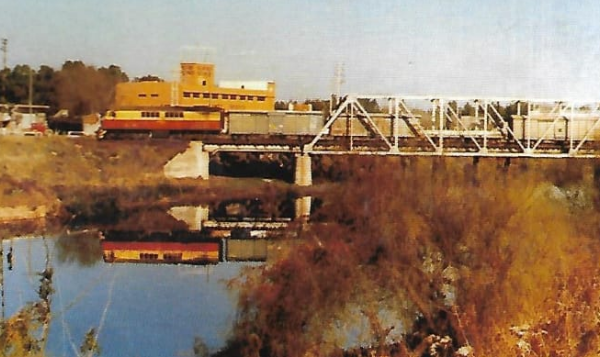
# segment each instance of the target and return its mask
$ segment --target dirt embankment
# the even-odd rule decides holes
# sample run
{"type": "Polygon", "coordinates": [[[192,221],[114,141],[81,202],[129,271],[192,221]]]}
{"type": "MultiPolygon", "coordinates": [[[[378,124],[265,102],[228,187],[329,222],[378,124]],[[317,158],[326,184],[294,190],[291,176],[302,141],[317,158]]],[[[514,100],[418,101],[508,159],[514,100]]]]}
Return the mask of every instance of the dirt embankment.
{"type": "Polygon", "coordinates": [[[214,201],[225,194],[229,197],[254,195],[277,194],[288,189],[280,182],[266,183],[260,179],[241,180],[212,177],[209,181],[190,179],[167,179],[163,173],[163,165],[173,157],[187,148],[187,142],[166,140],[148,141],[98,141],[92,138],[71,138],[55,136],[42,138],[26,137],[0,137],[0,225],[4,222],[13,222],[18,219],[55,218],[62,222],[77,220],[82,223],[96,220],[111,219],[121,211],[149,205],[166,206],[183,203],[190,204],[214,201]]]}

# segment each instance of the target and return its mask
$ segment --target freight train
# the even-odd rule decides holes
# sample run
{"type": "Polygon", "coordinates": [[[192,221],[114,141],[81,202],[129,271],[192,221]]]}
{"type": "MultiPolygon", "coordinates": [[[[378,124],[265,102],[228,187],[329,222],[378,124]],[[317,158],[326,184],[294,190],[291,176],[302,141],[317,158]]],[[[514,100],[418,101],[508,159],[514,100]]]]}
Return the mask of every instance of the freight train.
{"type": "Polygon", "coordinates": [[[99,139],[110,138],[151,137],[173,137],[181,136],[193,138],[199,135],[215,135],[219,134],[230,135],[316,135],[324,124],[324,118],[322,112],[250,111],[225,111],[218,108],[194,108],[166,107],[131,110],[116,110],[110,111],[103,117],[97,134],[99,139]]]}
{"type": "MultiPolygon", "coordinates": [[[[252,135],[275,136],[291,136],[295,137],[314,136],[318,134],[325,124],[325,118],[322,112],[316,111],[227,111],[204,108],[199,111],[183,108],[167,107],[169,108],[153,108],[146,110],[120,110],[110,111],[102,119],[97,138],[162,137],[171,137],[185,135],[194,138],[195,134],[204,135],[213,135],[220,134],[232,136],[248,136],[252,135]]],[[[333,136],[342,136],[349,135],[366,137],[370,135],[369,131],[360,123],[358,118],[350,119],[351,125],[342,120],[336,121],[329,131],[333,136]]],[[[386,137],[392,135],[392,122],[389,115],[383,114],[373,114],[370,116],[386,137]]],[[[399,127],[399,136],[406,137],[414,136],[407,123],[401,120],[399,127]]]]}
{"type": "MultiPolygon", "coordinates": [[[[119,110],[109,111],[101,121],[98,138],[165,137],[207,138],[221,136],[237,139],[260,136],[272,138],[281,137],[293,138],[312,137],[318,135],[327,121],[322,112],[312,111],[301,112],[293,111],[227,111],[216,108],[186,108],[168,107],[166,108],[150,108],[146,110],[119,110]]],[[[569,135],[575,140],[600,140],[600,125],[595,125],[600,119],[598,115],[580,114],[572,120],[532,112],[527,122],[527,116],[512,116],[510,123],[510,128],[513,134],[507,135],[490,124],[484,133],[482,118],[462,117],[462,123],[468,123],[468,127],[448,127],[441,131],[435,126],[423,124],[432,121],[427,118],[420,118],[419,128],[415,128],[414,120],[404,116],[398,122],[398,137],[403,138],[416,138],[420,133],[435,137],[441,134],[445,137],[487,137],[491,139],[513,138],[519,140],[544,138],[548,142],[563,142],[571,139],[569,135]]],[[[358,116],[350,119],[340,118],[329,128],[328,134],[333,137],[353,136],[358,137],[372,137],[376,135],[365,127],[358,116]]],[[[392,138],[393,122],[391,114],[370,114],[371,119],[385,137],[392,138]]]]}
{"type": "MultiPolygon", "coordinates": [[[[216,108],[187,108],[168,107],[143,110],[118,110],[110,111],[102,119],[97,138],[161,137],[184,136],[192,138],[200,136],[206,137],[226,136],[233,139],[253,136],[276,137],[313,137],[319,134],[327,121],[322,112],[312,111],[227,111],[216,108]]],[[[483,119],[465,116],[461,118],[462,125],[450,125],[441,132],[424,113],[416,125],[413,118],[403,117],[398,122],[398,137],[403,138],[416,138],[420,133],[435,137],[441,134],[445,137],[485,137],[499,139],[536,140],[543,137],[545,141],[562,142],[572,139],[577,140],[600,140],[600,125],[596,125],[600,118],[599,114],[585,113],[576,114],[572,119],[532,111],[529,117],[513,115],[509,123],[512,134],[504,133],[489,123],[487,131],[484,131],[483,119]]],[[[332,124],[328,131],[329,136],[340,138],[344,136],[367,137],[376,135],[364,126],[360,117],[355,117],[348,120],[342,116],[332,124]]],[[[370,114],[371,119],[384,136],[391,139],[393,131],[393,120],[390,114],[370,114]]]]}

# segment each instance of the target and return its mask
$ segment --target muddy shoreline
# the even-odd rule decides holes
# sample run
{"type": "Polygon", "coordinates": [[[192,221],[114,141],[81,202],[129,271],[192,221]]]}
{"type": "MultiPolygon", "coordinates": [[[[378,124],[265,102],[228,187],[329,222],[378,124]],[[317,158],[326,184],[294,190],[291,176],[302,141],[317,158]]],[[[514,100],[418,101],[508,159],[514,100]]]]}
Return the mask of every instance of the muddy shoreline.
{"type": "Polygon", "coordinates": [[[7,234],[22,234],[41,233],[66,227],[105,224],[118,218],[125,213],[149,207],[166,208],[175,205],[192,205],[209,204],[223,199],[257,197],[276,199],[298,196],[300,188],[281,180],[268,180],[257,178],[235,178],[212,176],[209,180],[195,179],[171,179],[164,176],[163,167],[173,156],[186,149],[188,143],[176,141],[98,141],[92,138],[40,137],[0,137],[3,149],[0,153],[0,232],[7,234]]]}

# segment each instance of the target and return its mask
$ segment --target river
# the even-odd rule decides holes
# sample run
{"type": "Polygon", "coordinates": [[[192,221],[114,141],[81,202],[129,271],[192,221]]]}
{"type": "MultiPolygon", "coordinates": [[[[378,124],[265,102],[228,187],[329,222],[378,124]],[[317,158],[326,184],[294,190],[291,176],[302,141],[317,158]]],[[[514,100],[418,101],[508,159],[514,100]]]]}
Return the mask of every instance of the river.
{"type": "MultiPolygon", "coordinates": [[[[8,262],[4,258],[4,293],[6,317],[16,313],[27,301],[36,301],[39,284],[39,273],[45,269],[45,239],[50,253],[50,265],[54,268],[53,286],[55,291],[51,298],[51,324],[47,350],[51,356],[77,356],[85,333],[91,328],[96,328],[103,356],[179,356],[191,353],[195,338],[199,337],[213,351],[224,345],[235,314],[235,294],[227,288],[226,282],[239,274],[241,267],[257,263],[238,262],[227,262],[203,266],[155,264],[129,264],[105,263],[100,255],[92,256],[93,263],[83,264],[75,260],[58,259],[61,253],[57,237],[29,237],[3,241],[4,253],[13,248],[13,263],[10,271],[8,262]]],[[[82,237],[79,239],[94,239],[94,237],[82,237]]]]}
{"type": "Polygon", "coordinates": [[[284,357],[315,355],[357,356],[379,351],[384,355],[413,355],[464,356],[481,355],[520,356],[537,349],[537,355],[550,355],[553,350],[565,355],[596,356],[600,345],[597,317],[600,313],[598,253],[600,249],[600,169],[586,163],[520,161],[507,168],[494,161],[472,162],[423,160],[358,160],[348,161],[351,174],[313,198],[309,221],[288,218],[293,209],[308,206],[302,202],[264,205],[252,199],[194,210],[172,209],[170,220],[158,218],[157,212],[129,215],[113,227],[77,235],[65,233],[3,240],[4,317],[12,317],[29,302],[43,300],[38,273],[52,267],[50,322],[47,349],[49,356],[76,356],[89,328],[94,328],[103,356],[204,356],[203,347],[213,354],[224,348],[222,356],[254,355],[284,357]],[[238,221],[247,224],[250,212],[271,223],[291,222],[284,235],[295,239],[266,241],[263,233],[240,227],[230,230],[218,226],[215,211],[224,216],[223,225],[238,221]],[[181,232],[180,220],[173,221],[175,213],[203,221],[194,230],[211,228],[215,234],[198,235],[181,232]],[[157,222],[169,223],[169,229],[159,232],[157,222]],[[12,245],[12,267],[6,259],[12,245]],[[163,254],[171,244],[180,247],[163,254]],[[227,284],[242,274],[236,285],[227,284]],[[156,234],[143,233],[151,227],[156,234]]]}
{"type": "MultiPolygon", "coordinates": [[[[103,356],[192,356],[194,345],[203,345],[213,353],[225,345],[235,318],[237,293],[227,283],[239,275],[243,268],[262,264],[267,258],[267,240],[263,238],[266,232],[256,232],[249,229],[204,229],[199,226],[209,218],[208,206],[195,207],[174,207],[168,212],[152,210],[139,212],[128,220],[137,224],[120,223],[109,229],[79,228],[75,233],[66,228],[62,233],[44,236],[13,237],[2,241],[3,255],[3,317],[13,316],[29,303],[39,301],[40,273],[48,267],[53,269],[49,332],[45,350],[49,356],[78,356],[80,347],[87,332],[93,327],[103,356]],[[180,230],[186,219],[196,230],[180,230]],[[173,230],[174,214],[177,218],[177,230],[173,230]],[[140,230],[143,226],[152,227],[152,232],[140,230]]],[[[257,217],[247,216],[249,205],[256,212],[256,200],[238,202],[217,205],[212,209],[219,217],[210,216],[213,226],[218,223],[231,224],[237,221],[251,222],[257,217]]]]}

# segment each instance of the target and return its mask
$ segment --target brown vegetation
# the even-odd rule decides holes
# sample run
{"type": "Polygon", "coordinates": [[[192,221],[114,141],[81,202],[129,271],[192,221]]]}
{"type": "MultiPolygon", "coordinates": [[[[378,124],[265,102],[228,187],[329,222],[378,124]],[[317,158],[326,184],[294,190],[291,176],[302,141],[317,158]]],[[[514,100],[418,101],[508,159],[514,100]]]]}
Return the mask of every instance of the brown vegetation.
{"type": "Polygon", "coordinates": [[[326,223],[313,225],[301,234],[302,244],[291,249],[285,257],[270,265],[251,270],[236,283],[241,286],[240,311],[234,350],[246,356],[357,355],[370,349],[380,356],[454,356],[457,351],[483,356],[596,356],[599,349],[598,257],[596,194],[589,163],[557,161],[515,161],[508,169],[493,160],[481,160],[478,166],[460,159],[387,159],[355,158],[348,161],[347,181],[323,197],[324,203],[313,218],[326,223]],[[362,333],[350,342],[348,332],[358,328],[362,333]],[[364,350],[348,348],[357,344],[364,350]]]}
{"type": "Polygon", "coordinates": [[[39,138],[6,136],[0,138],[0,207],[21,207],[32,210],[43,206],[49,217],[58,217],[60,221],[78,224],[111,222],[127,212],[154,206],[163,208],[179,204],[195,204],[216,202],[224,198],[271,196],[285,194],[286,186],[276,182],[266,183],[259,179],[234,180],[214,178],[207,181],[192,179],[166,179],[163,172],[163,165],[178,153],[186,150],[187,142],[173,140],[133,141],[100,141],[90,138],[69,138],[56,136],[39,138]]]}
{"type": "MultiPolygon", "coordinates": [[[[356,355],[370,351],[382,356],[453,356],[459,351],[472,351],[478,356],[596,356],[600,346],[598,275],[598,196],[592,163],[584,161],[514,161],[509,168],[493,160],[481,160],[476,167],[470,160],[452,159],[362,158],[321,159],[323,177],[334,176],[344,184],[310,189],[322,202],[312,218],[313,224],[298,230],[300,243],[278,253],[282,258],[271,264],[250,270],[234,284],[241,286],[239,318],[230,351],[247,356],[356,355]]],[[[214,181],[169,180],[162,177],[162,165],[186,144],[177,142],[100,142],[85,139],[4,137],[0,139],[0,193],[3,205],[48,206],[72,220],[96,219],[128,211],[133,212],[149,203],[167,206],[176,201],[215,203],[225,191],[229,197],[248,197],[249,188],[259,196],[293,195],[285,186],[214,181]]]]}

